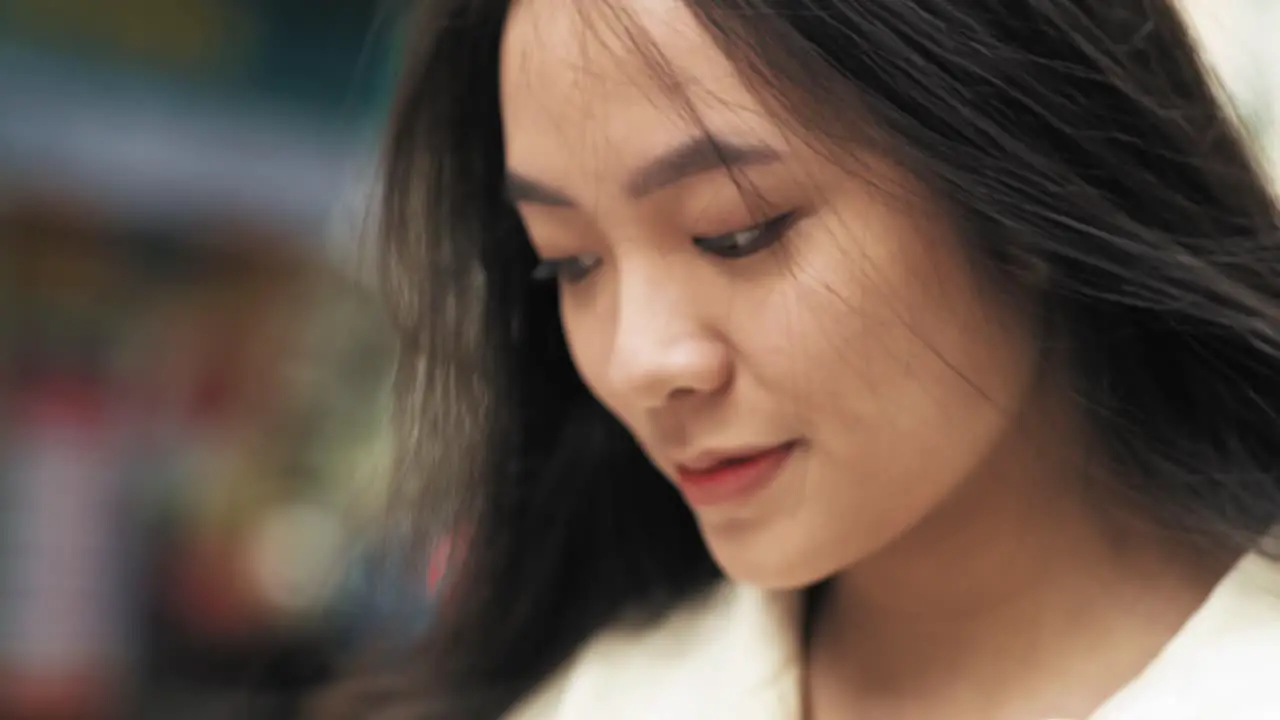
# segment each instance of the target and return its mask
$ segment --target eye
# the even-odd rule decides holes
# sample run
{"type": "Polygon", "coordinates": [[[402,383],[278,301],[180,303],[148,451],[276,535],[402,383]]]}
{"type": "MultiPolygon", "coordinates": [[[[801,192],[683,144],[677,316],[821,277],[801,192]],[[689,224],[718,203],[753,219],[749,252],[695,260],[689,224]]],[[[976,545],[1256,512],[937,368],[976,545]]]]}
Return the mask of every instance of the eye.
{"type": "Polygon", "coordinates": [[[767,248],[781,238],[795,218],[795,212],[788,212],[751,227],[722,235],[693,238],[694,244],[701,249],[721,257],[733,259],[745,257],[767,248]]]}
{"type": "Polygon", "coordinates": [[[531,274],[533,279],[540,282],[557,281],[567,284],[573,284],[586,278],[600,263],[599,255],[580,255],[562,258],[550,258],[540,261],[531,274]]]}

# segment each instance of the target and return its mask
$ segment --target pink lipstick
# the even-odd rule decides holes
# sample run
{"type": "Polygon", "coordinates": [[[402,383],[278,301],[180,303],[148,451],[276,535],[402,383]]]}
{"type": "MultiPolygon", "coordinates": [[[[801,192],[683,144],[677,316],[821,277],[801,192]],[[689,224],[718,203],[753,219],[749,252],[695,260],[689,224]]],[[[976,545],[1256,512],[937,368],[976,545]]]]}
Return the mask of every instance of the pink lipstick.
{"type": "Polygon", "coordinates": [[[791,442],[756,452],[724,456],[697,463],[694,467],[680,466],[677,471],[677,485],[689,504],[695,506],[712,506],[746,498],[769,484],[775,478],[794,452],[797,443],[791,442]]]}

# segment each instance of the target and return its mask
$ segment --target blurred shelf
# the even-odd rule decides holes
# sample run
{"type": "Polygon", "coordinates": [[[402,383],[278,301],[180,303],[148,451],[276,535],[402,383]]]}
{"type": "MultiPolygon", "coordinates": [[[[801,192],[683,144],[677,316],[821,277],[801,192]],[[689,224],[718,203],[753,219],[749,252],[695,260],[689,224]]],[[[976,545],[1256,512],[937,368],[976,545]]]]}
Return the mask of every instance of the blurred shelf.
{"type": "Polygon", "coordinates": [[[238,219],[262,223],[321,244],[333,240],[325,235],[334,207],[368,171],[373,155],[368,131],[267,106],[219,102],[183,86],[159,87],[118,75],[86,72],[86,67],[41,60],[38,64],[26,51],[0,45],[0,172],[0,192],[10,196],[24,192],[68,194],[128,219],[151,223],[238,219]]]}

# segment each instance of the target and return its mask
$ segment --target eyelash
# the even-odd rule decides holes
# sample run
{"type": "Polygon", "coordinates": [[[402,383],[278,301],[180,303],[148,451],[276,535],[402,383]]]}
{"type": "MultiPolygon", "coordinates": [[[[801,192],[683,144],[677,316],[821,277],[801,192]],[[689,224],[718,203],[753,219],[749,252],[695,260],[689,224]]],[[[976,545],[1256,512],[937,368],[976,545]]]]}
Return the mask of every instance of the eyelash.
{"type": "MultiPolygon", "coordinates": [[[[716,236],[692,238],[694,245],[705,252],[724,259],[741,259],[766,249],[778,241],[792,225],[797,215],[793,212],[788,212],[747,228],[716,236]]],[[[549,258],[541,261],[531,273],[535,281],[559,281],[566,284],[573,284],[586,278],[600,263],[599,256],[580,255],[562,258],[549,258]]]]}

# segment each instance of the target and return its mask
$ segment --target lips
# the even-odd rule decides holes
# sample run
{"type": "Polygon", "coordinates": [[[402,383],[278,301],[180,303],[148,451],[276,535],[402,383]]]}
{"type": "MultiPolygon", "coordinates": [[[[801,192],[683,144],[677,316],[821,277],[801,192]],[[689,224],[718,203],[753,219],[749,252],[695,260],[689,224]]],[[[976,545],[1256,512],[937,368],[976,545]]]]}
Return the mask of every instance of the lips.
{"type": "Polygon", "coordinates": [[[743,500],[761,490],[775,479],[795,451],[797,443],[791,442],[759,451],[703,457],[689,466],[681,466],[677,472],[677,486],[690,504],[694,506],[710,506],[743,500]]]}

